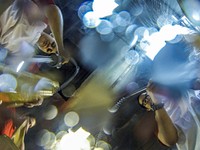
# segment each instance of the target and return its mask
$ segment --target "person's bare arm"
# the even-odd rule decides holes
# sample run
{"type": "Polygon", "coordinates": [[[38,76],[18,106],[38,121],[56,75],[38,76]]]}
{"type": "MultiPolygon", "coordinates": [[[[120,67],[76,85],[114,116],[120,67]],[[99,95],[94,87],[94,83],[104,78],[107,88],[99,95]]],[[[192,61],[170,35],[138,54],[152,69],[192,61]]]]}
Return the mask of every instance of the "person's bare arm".
{"type": "Polygon", "coordinates": [[[63,38],[63,18],[62,14],[60,10],[56,5],[52,4],[45,6],[45,14],[48,19],[48,23],[52,33],[53,33],[53,35],[57,44],[58,50],[58,54],[59,52],[60,56],[64,57],[65,61],[69,62],[69,52],[64,49],[63,38]]]}
{"type": "MultiPolygon", "coordinates": [[[[170,118],[167,113],[165,109],[163,108],[162,108],[155,111],[155,118],[157,125],[157,131],[156,133],[159,140],[164,144],[168,146],[171,146],[178,142],[178,134],[176,129],[170,118]]],[[[147,87],[147,91],[152,100],[154,104],[158,104],[159,102],[156,98],[154,94],[155,90],[155,84],[151,83],[149,83],[147,87]]]]}

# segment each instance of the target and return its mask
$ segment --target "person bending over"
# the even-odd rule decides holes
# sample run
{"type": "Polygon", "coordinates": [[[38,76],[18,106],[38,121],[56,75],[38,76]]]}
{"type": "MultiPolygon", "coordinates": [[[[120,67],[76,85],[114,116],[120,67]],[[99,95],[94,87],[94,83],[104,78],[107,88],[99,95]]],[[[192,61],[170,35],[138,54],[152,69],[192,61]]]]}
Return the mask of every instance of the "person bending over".
{"type": "Polygon", "coordinates": [[[54,45],[53,45],[56,49],[57,53],[62,56],[67,63],[69,60],[69,52],[64,49],[63,38],[63,20],[61,11],[55,4],[53,0],[16,0],[0,15],[0,45],[6,48],[12,53],[17,53],[21,48],[22,43],[25,42],[33,46],[36,44],[45,29],[47,29],[47,24],[54,37],[55,41],[54,45]]]}

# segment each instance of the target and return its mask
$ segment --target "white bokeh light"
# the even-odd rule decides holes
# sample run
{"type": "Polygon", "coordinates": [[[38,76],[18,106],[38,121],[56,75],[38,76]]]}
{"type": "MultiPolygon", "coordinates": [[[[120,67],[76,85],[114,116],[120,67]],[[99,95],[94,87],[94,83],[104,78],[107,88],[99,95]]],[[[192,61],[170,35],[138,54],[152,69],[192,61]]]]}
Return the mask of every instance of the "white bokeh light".
{"type": "Polygon", "coordinates": [[[59,150],[69,150],[67,149],[76,150],[88,150],[92,149],[90,147],[90,143],[87,139],[90,134],[90,133],[86,131],[81,128],[80,128],[75,132],[69,131],[69,133],[64,135],[60,141],[59,146],[59,150]]]}
{"type": "Polygon", "coordinates": [[[44,119],[48,120],[52,120],[53,119],[57,116],[58,112],[58,110],[56,106],[52,105],[51,105],[47,107],[43,113],[43,115],[42,115],[44,119]]]}
{"type": "Polygon", "coordinates": [[[93,10],[98,17],[101,18],[111,15],[113,12],[113,10],[119,5],[114,1],[116,0],[94,0],[93,4],[92,6],[93,10]]]}
{"type": "Polygon", "coordinates": [[[85,2],[79,7],[78,11],[78,15],[80,19],[83,19],[83,17],[87,12],[92,11],[92,2],[87,1],[85,2]]]}
{"type": "Polygon", "coordinates": [[[38,145],[44,148],[45,149],[51,149],[54,145],[56,142],[56,137],[54,133],[49,131],[45,129],[44,129],[40,131],[37,136],[38,137],[37,140],[38,138],[37,145],[38,145]]]}
{"type": "MultiPolygon", "coordinates": [[[[146,36],[145,37],[145,32],[139,32],[135,32],[135,34],[140,34],[141,36],[143,35],[143,37],[140,44],[141,50],[142,48],[145,52],[146,50],[146,55],[151,59],[153,60],[154,58],[161,49],[166,45],[166,41],[170,41],[174,40],[177,36],[178,35],[183,35],[187,34],[196,33],[188,28],[184,27],[183,27],[179,25],[175,25],[167,24],[169,25],[164,25],[160,30],[160,31],[152,33],[151,35],[146,34],[146,36]],[[140,33],[144,33],[142,34],[140,33]]],[[[144,29],[143,31],[145,31],[144,29]]]]}
{"type": "Polygon", "coordinates": [[[105,35],[111,33],[112,31],[112,26],[111,22],[110,22],[107,20],[102,20],[100,24],[98,25],[96,29],[98,33],[105,35]]]}
{"type": "Polygon", "coordinates": [[[126,52],[125,57],[125,61],[129,64],[135,65],[136,64],[139,62],[139,57],[140,59],[138,52],[134,50],[130,50],[126,52]]]}
{"type": "Polygon", "coordinates": [[[116,21],[119,26],[124,26],[124,27],[130,24],[131,20],[131,18],[130,14],[126,11],[121,11],[120,13],[116,15],[116,21]]]}
{"type": "Polygon", "coordinates": [[[69,112],[65,115],[64,120],[65,124],[69,127],[73,127],[79,123],[79,116],[76,112],[70,111],[72,112],[69,112]]]}
{"type": "Polygon", "coordinates": [[[93,28],[97,27],[100,23],[101,21],[96,14],[97,13],[92,12],[94,11],[90,11],[86,13],[83,17],[83,22],[85,26],[89,28],[93,28]]]}

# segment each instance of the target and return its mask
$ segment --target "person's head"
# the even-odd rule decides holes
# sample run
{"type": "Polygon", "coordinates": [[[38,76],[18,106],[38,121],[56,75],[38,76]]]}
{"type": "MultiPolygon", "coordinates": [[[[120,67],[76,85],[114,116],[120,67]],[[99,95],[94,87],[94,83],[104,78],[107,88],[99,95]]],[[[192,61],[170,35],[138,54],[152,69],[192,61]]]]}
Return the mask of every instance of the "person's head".
{"type": "Polygon", "coordinates": [[[44,32],[43,31],[39,39],[36,44],[37,45],[39,49],[48,54],[56,53],[57,51],[57,46],[54,38],[48,34],[44,32]]]}
{"type": "Polygon", "coordinates": [[[147,109],[149,111],[152,109],[151,106],[153,102],[152,103],[151,97],[146,93],[148,92],[146,92],[142,93],[138,98],[138,101],[140,105],[147,109]]]}

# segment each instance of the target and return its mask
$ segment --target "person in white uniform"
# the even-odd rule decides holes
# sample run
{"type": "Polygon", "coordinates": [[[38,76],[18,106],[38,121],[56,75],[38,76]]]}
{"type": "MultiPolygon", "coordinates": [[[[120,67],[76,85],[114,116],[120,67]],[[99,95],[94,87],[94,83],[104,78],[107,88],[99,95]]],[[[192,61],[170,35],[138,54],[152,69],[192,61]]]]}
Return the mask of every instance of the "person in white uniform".
{"type": "Polygon", "coordinates": [[[0,45],[7,49],[13,54],[19,53],[23,47],[25,42],[26,43],[30,45],[30,47],[35,45],[37,43],[41,36],[43,31],[47,28],[47,24],[46,23],[47,21],[52,33],[55,38],[55,44],[53,45],[57,52],[58,53],[68,62],[69,60],[69,54],[65,49],[64,51],[63,36],[63,24],[62,15],[59,8],[55,5],[53,4],[45,5],[44,10],[41,10],[36,3],[31,0],[16,0],[1,14],[0,19],[0,45]],[[56,15],[51,15],[50,17],[50,9],[55,12],[52,14],[58,14],[56,15]]]}

